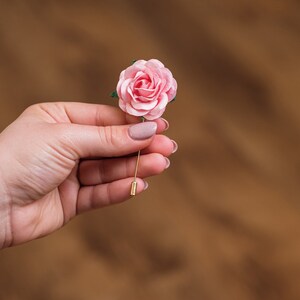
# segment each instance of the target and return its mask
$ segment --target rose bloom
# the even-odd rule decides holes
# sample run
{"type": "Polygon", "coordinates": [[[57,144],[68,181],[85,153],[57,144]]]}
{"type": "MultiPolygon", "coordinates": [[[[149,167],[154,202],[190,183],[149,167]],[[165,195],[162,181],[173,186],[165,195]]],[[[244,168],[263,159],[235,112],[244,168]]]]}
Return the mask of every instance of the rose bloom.
{"type": "Polygon", "coordinates": [[[169,69],[167,69],[158,59],[151,59],[149,60],[138,60],[131,66],[121,72],[118,84],[117,85],[117,92],[119,99],[119,105],[122,110],[131,115],[143,117],[148,120],[153,120],[159,118],[164,112],[168,103],[175,98],[177,89],[177,83],[169,69]]]}

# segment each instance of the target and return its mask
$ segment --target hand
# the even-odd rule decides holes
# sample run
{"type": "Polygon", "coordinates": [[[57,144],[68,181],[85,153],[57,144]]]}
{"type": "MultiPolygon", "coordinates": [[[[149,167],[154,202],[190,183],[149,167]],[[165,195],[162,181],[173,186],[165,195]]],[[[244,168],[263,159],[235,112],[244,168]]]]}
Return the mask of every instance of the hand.
{"type": "Polygon", "coordinates": [[[166,130],[167,124],[162,118],[152,122],[140,123],[139,119],[126,115],[117,108],[109,106],[78,103],[45,103],[31,106],[14,122],[0,134],[0,248],[11,246],[44,236],[58,229],[79,213],[92,209],[121,202],[129,198],[130,186],[133,178],[136,156],[129,156],[136,153],[139,149],[143,149],[139,165],[137,194],[141,192],[148,186],[141,178],[161,173],[169,164],[167,157],[174,151],[176,144],[165,136],[158,134],[166,130]]]}

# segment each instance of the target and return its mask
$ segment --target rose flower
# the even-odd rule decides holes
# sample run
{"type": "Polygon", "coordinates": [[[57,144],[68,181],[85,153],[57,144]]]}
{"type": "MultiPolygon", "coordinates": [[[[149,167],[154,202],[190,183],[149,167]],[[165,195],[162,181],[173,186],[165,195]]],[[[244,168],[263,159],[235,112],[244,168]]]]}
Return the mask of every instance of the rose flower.
{"type": "Polygon", "coordinates": [[[177,88],[177,83],[169,69],[164,66],[158,59],[151,59],[149,60],[138,60],[129,67],[121,72],[118,84],[117,85],[117,94],[119,98],[119,107],[125,112],[131,115],[143,117],[148,120],[153,120],[159,118],[164,112],[168,103],[175,99],[177,88]]]}

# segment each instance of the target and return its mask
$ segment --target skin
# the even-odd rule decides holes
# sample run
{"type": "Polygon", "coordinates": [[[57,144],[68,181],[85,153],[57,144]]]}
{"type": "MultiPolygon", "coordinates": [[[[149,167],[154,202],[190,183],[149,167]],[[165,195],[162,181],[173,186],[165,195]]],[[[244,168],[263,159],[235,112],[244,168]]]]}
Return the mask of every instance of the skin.
{"type": "Polygon", "coordinates": [[[74,217],[82,212],[122,202],[129,199],[129,191],[133,177],[136,158],[135,154],[139,149],[143,149],[139,167],[137,193],[141,193],[146,186],[142,178],[159,174],[164,171],[167,166],[166,158],[174,151],[174,144],[169,138],[161,134],[167,127],[165,122],[161,119],[156,120],[157,126],[157,133],[150,138],[143,140],[133,140],[128,133],[128,129],[134,123],[140,122],[138,118],[126,115],[118,108],[102,105],[75,103],[45,103],[34,105],[25,110],[17,119],[0,134],[0,248],[17,245],[49,234],[62,227],[74,217]]]}

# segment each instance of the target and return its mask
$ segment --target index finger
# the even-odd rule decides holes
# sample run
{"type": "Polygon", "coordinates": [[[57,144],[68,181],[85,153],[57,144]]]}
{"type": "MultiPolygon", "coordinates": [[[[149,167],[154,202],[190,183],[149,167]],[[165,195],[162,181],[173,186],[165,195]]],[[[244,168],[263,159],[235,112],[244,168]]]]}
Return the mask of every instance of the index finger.
{"type": "MultiPolygon", "coordinates": [[[[54,121],[63,123],[68,122],[75,124],[82,125],[101,126],[124,125],[137,123],[142,121],[140,118],[124,113],[120,108],[108,105],[97,104],[76,102],[50,102],[48,103],[42,103],[38,105],[41,109],[51,116],[54,121]]],[[[161,133],[169,127],[168,122],[161,118],[154,121],[157,123],[157,133],[161,133]]]]}
{"type": "Polygon", "coordinates": [[[134,123],[138,123],[140,118],[129,115],[125,113],[120,109],[116,107],[107,105],[96,104],[73,102],[61,102],[57,103],[66,113],[72,123],[84,125],[104,126],[117,125],[122,125],[134,123]]]}

